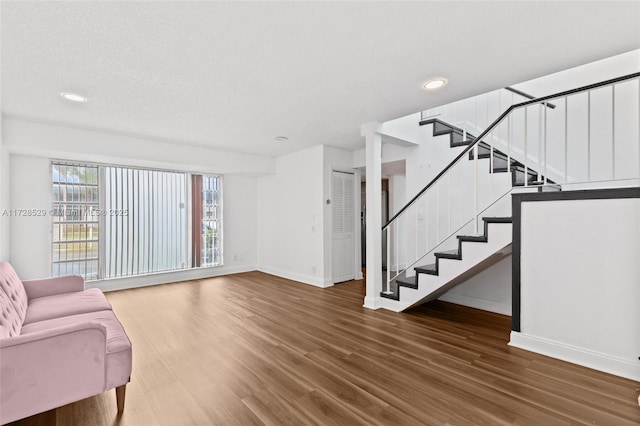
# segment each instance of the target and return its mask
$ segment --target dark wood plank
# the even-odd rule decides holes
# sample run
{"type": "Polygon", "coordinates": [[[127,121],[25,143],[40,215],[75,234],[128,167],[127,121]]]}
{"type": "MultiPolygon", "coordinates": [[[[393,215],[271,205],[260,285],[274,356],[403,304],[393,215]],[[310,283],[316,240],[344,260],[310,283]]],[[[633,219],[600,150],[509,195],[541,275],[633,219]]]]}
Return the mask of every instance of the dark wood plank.
{"type": "Polygon", "coordinates": [[[598,424],[625,425],[640,424],[640,410],[636,400],[640,387],[638,383],[507,346],[511,318],[437,301],[400,314],[382,310],[374,311],[363,309],[364,283],[355,281],[321,289],[257,272],[250,273],[114,292],[107,295],[134,344],[134,364],[132,381],[127,387],[126,409],[118,416],[113,391],[19,421],[14,425],[115,425],[198,424],[248,425],[353,424],[381,425],[506,424],[598,424]]]}

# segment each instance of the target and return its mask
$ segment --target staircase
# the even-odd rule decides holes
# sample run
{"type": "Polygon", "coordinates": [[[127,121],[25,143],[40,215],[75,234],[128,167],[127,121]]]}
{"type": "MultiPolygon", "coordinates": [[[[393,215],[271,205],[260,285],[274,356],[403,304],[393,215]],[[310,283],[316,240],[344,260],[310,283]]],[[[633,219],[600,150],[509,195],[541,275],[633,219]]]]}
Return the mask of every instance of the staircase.
{"type": "Polygon", "coordinates": [[[469,235],[457,235],[458,248],[454,250],[435,252],[435,263],[413,268],[416,274],[412,277],[408,277],[405,273],[399,275],[392,283],[390,292],[382,292],[381,296],[387,298],[400,301],[400,288],[403,287],[417,291],[408,299],[414,299],[417,295],[419,303],[435,299],[468,277],[474,275],[510,253],[511,235],[511,218],[507,217],[483,217],[484,227],[484,234],[479,236],[469,235]],[[419,286],[419,278],[424,275],[423,286],[419,286]],[[489,231],[490,227],[492,231],[491,242],[489,238],[489,231]]]}
{"type": "MultiPolygon", "coordinates": [[[[510,254],[512,241],[511,193],[526,191],[561,191],[563,185],[577,183],[569,171],[567,124],[568,97],[583,94],[591,98],[591,91],[605,88],[615,91],[615,86],[625,82],[639,79],[640,73],[630,75],[561,93],[512,105],[476,137],[463,129],[438,118],[429,117],[418,122],[422,126],[431,125],[433,136],[448,136],[449,148],[461,151],[452,162],[439,173],[382,228],[383,237],[388,243],[384,254],[388,267],[383,273],[384,282],[379,296],[385,300],[381,307],[397,311],[434,299],[510,254]],[[550,149],[547,144],[548,135],[552,132],[555,140],[560,132],[553,128],[559,114],[564,114],[564,171],[559,165],[562,161],[551,156],[561,149],[550,149]],[[527,132],[527,120],[532,111],[537,113],[537,141],[531,135],[531,123],[527,132]],[[516,114],[522,111],[525,118],[523,131],[516,126],[516,114]],[[558,108],[547,114],[548,100],[557,101],[558,108]],[[524,131],[519,144],[513,134],[524,131]],[[552,169],[553,180],[548,177],[552,169]],[[556,120],[548,120],[548,115],[556,120]]],[[[616,175],[616,158],[611,163],[613,180],[616,175]]],[[[591,128],[585,130],[591,150],[591,128]]],[[[590,176],[592,165],[589,161],[586,167],[590,176]]],[[[612,127],[617,126],[618,121],[612,116],[612,127]]],[[[610,145],[615,145],[615,135],[610,145]]]]}
{"type": "MultiPolygon", "coordinates": [[[[479,235],[456,235],[457,249],[438,251],[432,253],[436,262],[412,267],[414,272],[407,270],[397,275],[389,284],[388,288],[380,293],[381,297],[399,302],[410,300],[410,304],[401,303],[402,309],[421,303],[436,299],[456,285],[492,265],[510,253],[510,246],[512,242],[511,217],[482,217],[483,233],[479,235]],[[401,299],[400,288],[411,289],[409,296],[401,299]]],[[[559,186],[539,173],[484,142],[478,142],[476,150],[469,151],[468,160],[473,161],[477,156],[478,160],[486,160],[487,167],[479,169],[486,174],[510,174],[511,188],[525,187],[525,175],[527,188],[541,191],[546,184],[545,190],[560,190],[559,186]]],[[[421,126],[433,125],[432,136],[449,136],[449,148],[456,148],[468,146],[476,141],[476,137],[460,128],[438,119],[433,118],[419,121],[421,126]]]]}
{"type": "MultiPolygon", "coordinates": [[[[528,177],[527,182],[528,186],[548,184],[556,184],[551,180],[546,178],[534,170],[526,167],[521,162],[517,161],[494,147],[493,152],[491,146],[484,142],[478,143],[478,159],[493,159],[488,163],[493,173],[512,173],[512,186],[525,186],[525,175],[528,177]]],[[[426,125],[433,124],[433,136],[450,135],[450,147],[455,148],[463,146],[467,146],[477,139],[472,135],[464,132],[464,130],[438,119],[428,119],[420,121],[419,125],[426,125]]],[[[474,160],[474,152],[469,152],[469,160],[474,160]]]]}

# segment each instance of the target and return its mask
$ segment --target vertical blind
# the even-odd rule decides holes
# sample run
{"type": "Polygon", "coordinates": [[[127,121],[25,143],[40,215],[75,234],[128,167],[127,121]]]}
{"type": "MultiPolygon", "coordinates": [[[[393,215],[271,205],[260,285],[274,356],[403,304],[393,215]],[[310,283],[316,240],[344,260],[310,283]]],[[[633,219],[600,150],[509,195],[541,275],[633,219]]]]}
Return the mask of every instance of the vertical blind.
{"type": "Polygon", "coordinates": [[[187,175],[183,173],[107,166],[104,169],[105,196],[104,201],[104,239],[105,259],[103,277],[109,278],[145,274],[186,268],[188,260],[188,243],[186,206],[188,190],[187,185],[187,175]]]}

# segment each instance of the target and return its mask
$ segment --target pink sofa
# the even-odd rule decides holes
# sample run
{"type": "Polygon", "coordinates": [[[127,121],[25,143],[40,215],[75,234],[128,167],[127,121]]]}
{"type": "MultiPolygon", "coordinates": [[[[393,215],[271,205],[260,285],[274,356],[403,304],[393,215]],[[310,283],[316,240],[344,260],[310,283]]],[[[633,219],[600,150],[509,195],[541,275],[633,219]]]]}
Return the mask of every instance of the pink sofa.
{"type": "Polygon", "coordinates": [[[129,381],[132,368],[132,350],[131,343],[122,326],[112,311],[111,306],[99,289],[85,289],[83,277],[71,276],[38,280],[22,281],[7,262],[0,262],[0,425],[42,412],[116,388],[117,411],[123,411],[126,385],[129,381]]]}

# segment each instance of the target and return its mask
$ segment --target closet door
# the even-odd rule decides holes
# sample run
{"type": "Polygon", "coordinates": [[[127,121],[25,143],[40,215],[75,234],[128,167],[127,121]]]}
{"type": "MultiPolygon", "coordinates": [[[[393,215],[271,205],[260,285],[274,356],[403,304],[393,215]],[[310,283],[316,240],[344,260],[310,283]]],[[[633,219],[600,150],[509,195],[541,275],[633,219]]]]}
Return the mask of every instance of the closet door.
{"type": "Polygon", "coordinates": [[[354,174],[348,173],[333,171],[332,176],[332,273],[332,282],[336,283],[355,279],[355,271],[354,258],[355,247],[354,234],[355,229],[354,194],[354,174]]]}

